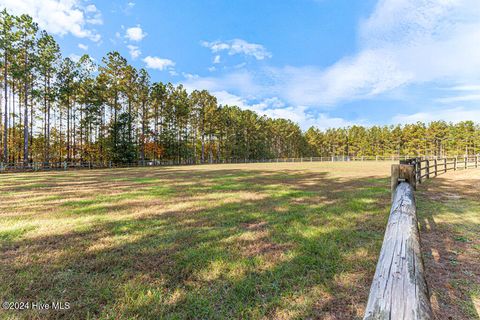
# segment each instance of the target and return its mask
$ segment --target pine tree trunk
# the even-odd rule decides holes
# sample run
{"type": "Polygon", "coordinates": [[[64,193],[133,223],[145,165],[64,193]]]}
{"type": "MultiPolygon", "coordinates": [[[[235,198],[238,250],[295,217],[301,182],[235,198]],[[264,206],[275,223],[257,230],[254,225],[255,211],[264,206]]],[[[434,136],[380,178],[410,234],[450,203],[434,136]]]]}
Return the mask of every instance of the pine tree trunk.
{"type": "Polygon", "coordinates": [[[145,102],[143,102],[142,105],[142,123],[141,142],[141,157],[142,165],[144,164],[145,156],[145,116],[145,102]]]}
{"type": "MultiPolygon", "coordinates": [[[[46,144],[46,158],[48,164],[50,161],[50,121],[51,105],[50,96],[47,101],[47,125],[46,144]]],[[[47,93],[50,94],[50,77],[48,77],[47,84],[47,93]]]]}
{"type": "Polygon", "coordinates": [[[212,138],[212,134],[209,134],[209,163],[211,164],[213,161],[213,151],[212,138]]]}
{"type": "Polygon", "coordinates": [[[29,146],[30,144],[29,153],[29,161],[32,162],[33,162],[33,96],[31,96],[30,99],[30,130],[29,139],[30,139],[29,146]]]}
{"type": "Polygon", "coordinates": [[[203,164],[205,161],[205,134],[203,130],[203,128],[202,127],[201,138],[201,163],[203,164]]]}
{"type": "Polygon", "coordinates": [[[7,71],[8,65],[7,54],[7,50],[5,50],[4,55],[4,109],[4,129],[3,144],[4,142],[3,149],[3,153],[4,161],[8,163],[8,113],[9,115],[8,108],[8,84],[7,71]]]}
{"type": "MultiPolygon", "coordinates": [[[[29,144],[29,140],[28,119],[28,79],[25,79],[24,91],[24,153],[23,157],[24,165],[28,165],[29,144]]],[[[27,64],[27,58],[25,58],[25,64],[27,64]]]]}
{"type": "Polygon", "coordinates": [[[70,143],[70,106],[69,95],[67,95],[67,135],[67,144],[66,148],[67,154],[67,162],[70,162],[71,160],[71,153],[70,148],[71,150],[70,143]]]}

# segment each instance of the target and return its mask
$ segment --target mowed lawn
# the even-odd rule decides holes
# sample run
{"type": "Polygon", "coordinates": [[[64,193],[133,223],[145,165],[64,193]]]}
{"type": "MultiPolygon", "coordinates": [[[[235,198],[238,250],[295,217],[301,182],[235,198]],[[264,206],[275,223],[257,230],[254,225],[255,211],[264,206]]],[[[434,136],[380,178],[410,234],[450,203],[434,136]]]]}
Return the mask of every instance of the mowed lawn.
{"type": "Polygon", "coordinates": [[[0,301],[69,302],[70,310],[52,310],[0,311],[0,318],[151,319],[300,319],[311,318],[334,319],[354,319],[362,317],[381,245],[390,207],[389,175],[391,162],[345,163],[284,163],[233,165],[218,165],[8,174],[0,175],[0,274],[0,301]]]}

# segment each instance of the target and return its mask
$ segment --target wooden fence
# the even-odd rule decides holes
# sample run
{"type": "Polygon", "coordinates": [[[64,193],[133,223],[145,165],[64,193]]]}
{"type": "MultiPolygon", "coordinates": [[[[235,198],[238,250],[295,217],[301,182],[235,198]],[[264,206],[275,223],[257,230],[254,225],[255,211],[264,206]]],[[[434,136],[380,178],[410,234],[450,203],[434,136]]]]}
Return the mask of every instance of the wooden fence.
{"type": "Polygon", "coordinates": [[[43,171],[58,170],[81,169],[121,168],[132,167],[174,166],[209,164],[230,164],[253,163],[278,163],[301,162],[347,162],[352,161],[356,162],[361,161],[400,161],[403,163],[409,163],[417,161],[436,161],[437,157],[415,158],[408,156],[333,156],[329,157],[310,157],[288,158],[258,159],[241,159],[237,158],[229,159],[214,159],[210,162],[199,162],[192,159],[188,160],[151,160],[139,161],[131,163],[116,163],[109,161],[98,161],[42,162],[31,162],[26,164],[22,162],[12,163],[6,163],[0,162],[0,173],[11,172],[43,171]],[[418,160],[420,159],[430,159],[428,160],[418,160]]]}
{"type": "Polygon", "coordinates": [[[301,162],[327,162],[370,161],[397,161],[401,160],[406,161],[412,158],[408,156],[360,156],[356,157],[344,156],[333,156],[331,157],[310,157],[288,158],[258,159],[241,159],[237,158],[225,159],[213,159],[210,163],[209,161],[201,163],[200,161],[188,160],[151,160],[139,161],[131,163],[116,163],[109,161],[96,161],[44,162],[32,162],[26,164],[22,162],[12,163],[6,163],[0,162],[0,173],[11,172],[43,171],[58,170],[81,169],[117,168],[136,167],[173,166],[209,164],[231,164],[254,163],[278,163],[301,162]]]}
{"type": "Polygon", "coordinates": [[[391,185],[392,193],[392,204],[389,218],[380,254],[370,292],[364,318],[365,320],[382,319],[416,319],[429,320],[433,318],[429,296],[428,286],[425,279],[423,263],[420,247],[420,241],[414,193],[418,184],[427,179],[432,178],[452,170],[458,170],[472,168],[478,168],[479,156],[460,158],[429,159],[415,158],[401,160],[400,164],[392,165],[391,185]]]}
{"type": "Polygon", "coordinates": [[[413,165],[416,179],[417,183],[422,183],[423,180],[431,178],[447,172],[451,170],[459,170],[473,168],[478,168],[479,164],[479,155],[474,155],[476,156],[471,156],[459,158],[459,157],[436,159],[412,158],[403,160],[399,160],[401,164],[413,165]]]}

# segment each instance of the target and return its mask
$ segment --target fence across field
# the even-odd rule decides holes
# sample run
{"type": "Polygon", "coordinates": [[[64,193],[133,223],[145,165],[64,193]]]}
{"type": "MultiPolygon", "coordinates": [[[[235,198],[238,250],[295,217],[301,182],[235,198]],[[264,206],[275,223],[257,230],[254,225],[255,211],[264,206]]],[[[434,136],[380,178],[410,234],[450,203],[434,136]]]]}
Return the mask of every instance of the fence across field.
{"type": "MultiPolygon", "coordinates": [[[[356,162],[363,161],[399,161],[403,163],[417,163],[420,172],[428,167],[436,167],[428,163],[436,163],[439,169],[443,164],[445,168],[455,162],[455,168],[460,165],[460,161],[458,157],[452,158],[454,162],[443,163],[444,159],[437,159],[437,157],[429,157],[395,156],[333,156],[329,157],[309,157],[287,158],[259,159],[214,159],[210,161],[180,160],[148,160],[129,163],[117,163],[110,161],[93,161],[31,162],[26,164],[22,162],[10,163],[6,163],[0,162],[0,173],[9,172],[62,170],[77,169],[94,169],[117,168],[140,167],[173,166],[192,165],[215,164],[231,164],[254,163],[269,163],[324,162],[345,162],[352,161],[356,162]]],[[[468,162],[468,166],[478,166],[478,156],[471,156],[467,159],[475,159],[475,164],[468,162]]],[[[424,178],[432,172],[439,172],[439,170],[431,171],[425,172],[419,176],[419,181],[424,178]]],[[[446,169],[451,171],[454,167],[446,169]]]]}

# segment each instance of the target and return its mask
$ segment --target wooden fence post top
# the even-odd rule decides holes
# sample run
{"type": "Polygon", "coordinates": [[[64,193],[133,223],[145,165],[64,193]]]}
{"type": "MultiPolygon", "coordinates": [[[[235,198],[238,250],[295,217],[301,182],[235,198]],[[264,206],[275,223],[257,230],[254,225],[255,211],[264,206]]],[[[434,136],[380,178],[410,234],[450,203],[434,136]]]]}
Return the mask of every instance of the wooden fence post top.
{"type": "Polygon", "coordinates": [[[400,182],[407,182],[411,185],[414,190],[416,190],[416,178],[415,165],[407,164],[393,164],[391,167],[391,183],[392,201],[393,199],[393,194],[396,188],[400,182]]]}

